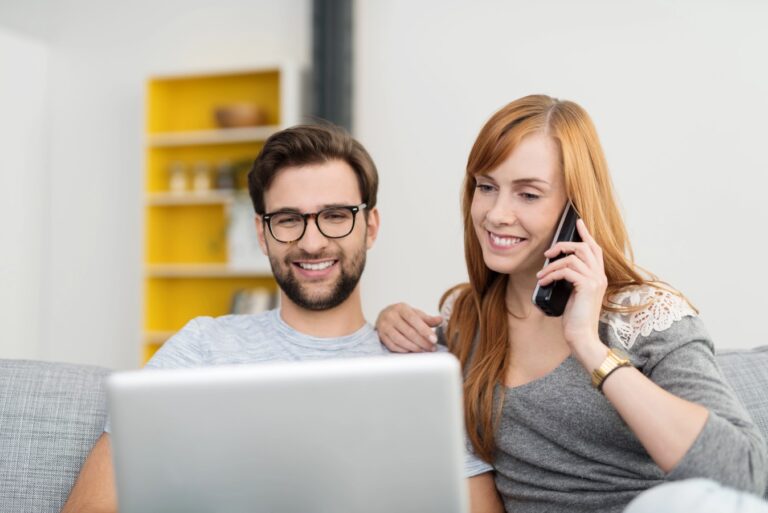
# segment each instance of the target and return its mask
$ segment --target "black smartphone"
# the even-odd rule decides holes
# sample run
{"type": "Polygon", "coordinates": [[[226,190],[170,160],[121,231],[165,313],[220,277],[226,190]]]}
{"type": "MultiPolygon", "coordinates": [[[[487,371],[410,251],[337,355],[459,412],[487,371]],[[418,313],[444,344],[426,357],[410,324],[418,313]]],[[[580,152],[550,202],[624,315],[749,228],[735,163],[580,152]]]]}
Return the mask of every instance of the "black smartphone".
{"type": "MultiPolygon", "coordinates": [[[[571,283],[564,279],[555,281],[546,286],[536,286],[532,297],[533,303],[541,309],[546,315],[556,317],[562,315],[573,288],[571,283]]],[[[551,247],[557,243],[565,241],[578,242],[582,240],[577,230],[576,223],[579,218],[575,209],[569,201],[560,219],[559,224],[552,242],[551,247]]],[[[566,256],[563,252],[551,259],[546,259],[544,266],[546,267],[550,262],[566,256]]]]}

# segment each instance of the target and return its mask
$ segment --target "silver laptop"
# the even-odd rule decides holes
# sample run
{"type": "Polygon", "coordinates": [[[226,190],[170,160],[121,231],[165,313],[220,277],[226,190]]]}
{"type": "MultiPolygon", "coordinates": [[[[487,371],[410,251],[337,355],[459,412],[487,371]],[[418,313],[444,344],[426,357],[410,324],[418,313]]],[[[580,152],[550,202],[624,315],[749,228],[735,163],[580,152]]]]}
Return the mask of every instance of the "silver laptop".
{"type": "Polygon", "coordinates": [[[463,421],[461,411],[461,379],[458,361],[450,354],[421,354],[289,363],[276,363],[174,370],[152,370],[115,373],[108,380],[109,405],[112,423],[112,443],[120,513],[176,512],[193,513],[407,513],[465,513],[469,507],[463,469],[463,421]]]}

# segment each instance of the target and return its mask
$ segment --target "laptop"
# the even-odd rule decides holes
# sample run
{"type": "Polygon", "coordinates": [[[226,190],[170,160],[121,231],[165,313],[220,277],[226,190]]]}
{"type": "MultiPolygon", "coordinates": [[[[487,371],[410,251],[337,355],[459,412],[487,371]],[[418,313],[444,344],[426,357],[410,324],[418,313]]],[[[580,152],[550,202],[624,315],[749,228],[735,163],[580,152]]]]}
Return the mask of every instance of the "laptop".
{"type": "Polygon", "coordinates": [[[176,512],[193,513],[467,513],[468,503],[464,466],[463,426],[460,366],[451,354],[417,354],[302,362],[276,363],[169,370],[146,370],[114,373],[107,381],[112,430],[112,446],[120,513],[176,512]]]}

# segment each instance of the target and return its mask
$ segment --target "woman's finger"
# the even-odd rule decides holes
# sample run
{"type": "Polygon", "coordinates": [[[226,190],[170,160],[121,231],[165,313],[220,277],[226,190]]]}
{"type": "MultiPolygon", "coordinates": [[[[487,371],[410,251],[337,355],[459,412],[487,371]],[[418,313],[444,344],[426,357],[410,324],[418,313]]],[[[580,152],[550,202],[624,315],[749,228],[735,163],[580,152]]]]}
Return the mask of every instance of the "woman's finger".
{"type": "Polygon", "coordinates": [[[551,272],[539,279],[539,286],[546,286],[555,281],[564,279],[571,283],[576,287],[581,285],[585,280],[584,275],[568,267],[564,267],[551,272]]]}
{"type": "Polygon", "coordinates": [[[576,255],[571,255],[554,262],[550,264],[536,274],[536,278],[545,286],[552,282],[551,276],[564,269],[571,269],[586,279],[590,279],[590,277],[595,277],[595,273],[583,262],[576,257],[576,255]]]}
{"type": "Polygon", "coordinates": [[[583,241],[591,248],[595,255],[599,256],[599,260],[602,264],[602,249],[597,243],[587,228],[585,222],[581,219],[577,219],[577,229],[583,241]]]}
{"type": "Polygon", "coordinates": [[[437,340],[434,333],[415,312],[409,312],[403,319],[403,320],[394,326],[400,335],[416,345],[423,351],[432,351],[437,340]]]}
{"type": "MultiPolygon", "coordinates": [[[[421,338],[432,344],[437,343],[437,338],[433,330],[433,326],[428,323],[433,322],[433,316],[428,315],[422,311],[414,308],[412,308],[405,311],[403,311],[403,318],[418,335],[421,338]]],[[[438,318],[441,320],[434,326],[438,326],[442,322],[442,318],[438,318]]],[[[407,335],[402,329],[400,330],[403,334],[407,335]]]]}
{"type": "Polygon", "coordinates": [[[569,255],[575,254],[576,256],[590,266],[597,264],[597,259],[590,246],[582,242],[559,242],[543,253],[549,259],[552,264],[552,259],[562,254],[569,255]]]}
{"type": "Polygon", "coordinates": [[[593,271],[579,258],[574,253],[568,256],[551,262],[540,271],[536,275],[539,280],[542,280],[554,272],[558,271],[565,268],[569,268],[586,277],[593,275],[593,271]]]}
{"type": "Polygon", "coordinates": [[[415,353],[424,352],[424,349],[396,330],[390,330],[385,334],[379,333],[380,338],[386,347],[392,351],[403,353],[415,353]]]}

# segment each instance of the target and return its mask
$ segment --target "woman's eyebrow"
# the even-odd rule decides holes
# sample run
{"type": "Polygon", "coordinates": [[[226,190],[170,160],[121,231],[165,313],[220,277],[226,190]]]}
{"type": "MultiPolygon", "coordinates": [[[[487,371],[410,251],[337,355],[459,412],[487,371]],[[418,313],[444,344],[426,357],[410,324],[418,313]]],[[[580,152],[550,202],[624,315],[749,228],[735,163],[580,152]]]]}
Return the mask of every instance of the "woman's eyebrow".
{"type": "Polygon", "coordinates": [[[548,181],[538,178],[520,178],[513,180],[512,183],[517,184],[537,184],[550,185],[548,181]]]}

